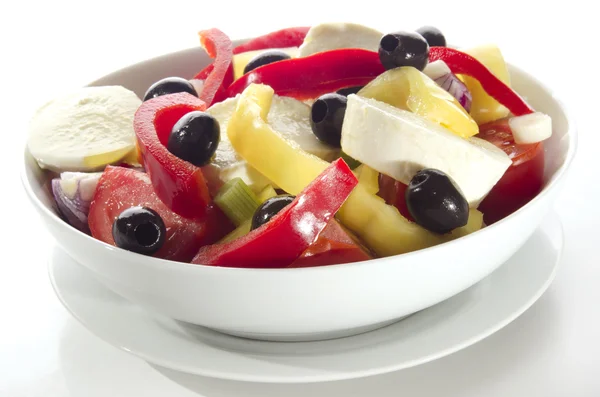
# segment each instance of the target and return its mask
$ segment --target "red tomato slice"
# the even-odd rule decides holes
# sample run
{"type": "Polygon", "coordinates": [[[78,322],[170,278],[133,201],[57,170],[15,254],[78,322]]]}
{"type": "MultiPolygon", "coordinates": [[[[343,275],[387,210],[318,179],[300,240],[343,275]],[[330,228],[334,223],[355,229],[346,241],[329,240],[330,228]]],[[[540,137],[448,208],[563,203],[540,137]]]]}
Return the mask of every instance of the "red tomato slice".
{"type": "Polygon", "coordinates": [[[502,119],[480,126],[480,132],[477,137],[487,140],[503,150],[511,159],[513,163],[483,201],[478,208],[484,215],[484,222],[489,225],[511,214],[526,204],[540,192],[543,186],[544,164],[544,151],[542,142],[528,145],[519,145],[515,143],[507,119],[502,119]]]}
{"type": "Polygon", "coordinates": [[[149,176],[145,173],[131,169],[108,166],[104,172],[98,184],[90,209],[88,219],[92,236],[108,244],[115,245],[112,233],[113,220],[125,209],[134,206],[144,206],[154,209],[163,218],[167,231],[166,244],[153,256],[161,258],[189,262],[203,245],[214,243],[232,229],[232,226],[224,215],[215,208],[211,208],[203,218],[194,219],[184,218],[167,208],[155,193],[149,176]]]}
{"type": "Polygon", "coordinates": [[[294,261],[289,267],[295,268],[304,267],[326,266],[328,265],[349,263],[372,259],[366,248],[361,245],[355,237],[335,220],[331,220],[317,240],[306,249],[299,258],[294,261]]]}
{"type": "Polygon", "coordinates": [[[379,178],[379,190],[378,195],[385,200],[386,204],[395,206],[404,217],[411,221],[414,221],[408,210],[405,197],[405,192],[407,188],[407,185],[388,176],[380,173],[379,178]]]}

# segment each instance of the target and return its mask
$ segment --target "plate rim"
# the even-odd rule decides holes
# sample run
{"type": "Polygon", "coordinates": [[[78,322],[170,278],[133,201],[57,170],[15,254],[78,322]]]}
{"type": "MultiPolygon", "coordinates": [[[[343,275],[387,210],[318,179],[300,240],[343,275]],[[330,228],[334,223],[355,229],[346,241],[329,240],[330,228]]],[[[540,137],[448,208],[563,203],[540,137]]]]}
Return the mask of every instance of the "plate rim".
{"type": "MultiPolygon", "coordinates": [[[[58,287],[53,269],[55,265],[53,254],[48,261],[48,274],[54,291],[62,306],[89,332],[101,340],[126,352],[144,360],[152,366],[157,366],[193,375],[198,375],[218,379],[259,383],[277,383],[281,384],[298,383],[315,383],[362,378],[394,372],[428,363],[453,354],[477,343],[487,338],[505,327],[526,312],[547,290],[554,280],[564,255],[565,239],[564,228],[560,217],[552,210],[548,217],[532,235],[518,252],[530,243],[531,237],[538,233],[543,233],[540,228],[548,222],[555,224],[560,243],[557,248],[552,269],[546,280],[528,300],[504,319],[473,336],[451,346],[428,355],[399,363],[375,368],[342,372],[326,372],[312,375],[306,374],[298,376],[284,375],[269,375],[241,374],[237,372],[226,372],[204,368],[190,368],[167,359],[160,359],[135,349],[131,349],[119,342],[88,325],[88,323],[73,311],[58,287]]],[[[100,288],[109,292],[123,301],[129,302],[106,287],[99,280],[94,280],[100,288]]],[[[77,264],[60,245],[55,243],[54,250],[59,250],[77,264]]],[[[465,291],[475,287],[492,276],[494,272],[465,291]]],[[[96,277],[89,269],[82,267],[92,277],[96,277]]],[[[450,297],[447,302],[455,297],[450,297]]],[[[225,335],[232,338],[236,337],[225,335]]]]}

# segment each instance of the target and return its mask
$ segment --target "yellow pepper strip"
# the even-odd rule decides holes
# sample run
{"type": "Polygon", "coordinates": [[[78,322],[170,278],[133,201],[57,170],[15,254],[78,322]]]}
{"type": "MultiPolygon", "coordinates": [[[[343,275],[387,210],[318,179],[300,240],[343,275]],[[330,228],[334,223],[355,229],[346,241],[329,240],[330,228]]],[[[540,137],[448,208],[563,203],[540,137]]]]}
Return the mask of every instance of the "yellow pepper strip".
{"type": "MultiPolygon", "coordinates": [[[[329,163],[304,151],[272,129],[266,121],[274,91],[268,85],[251,84],[241,95],[235,111],[228,125],[227,133],[233,147],[248,163],[287,192],[294,195],[299,193],[330,164],[329,163]]],[[[446,235],[437,235],[404,218],[395,207],[385,204],[384,200],[369,191],[360,181],[337,215],[340,221],[354,233],[379,256],[390,256],[429,247],[470,233],[480,229],[482,225],[482,214],[476,210],[471,210],[468,224],[446,235]]]]}
{"type": "Polygon", "coordinates": [[[409,111],[439,124],[450,130],[460,137],[467,138],[475,135],[479,132],[478,125],[453,96],[443,89],[428,76],[413,67],[401,67],[386,71],[358,92],[359,96],[378,100],[401,109],[409,111]]]}
{"type": "Polygon", "coordinates": [[[275,190],[272,186],[273,185],[268,185],[258,194],[258,198],[260,202],[261,203],[262,203],[268,199],[277,196],[277,192],[275,190]]]}
{"type": "Polygon", "coordinates": [[[369,193],[373,194],[377,194],[379,190],[379,172],[368,166],[364,164],[362,164],[354,171],[359,181],[365,188],[369,193]]]}
{"type": "MultiPolygon", "coordinates": [[[[505,117],[509,114],[509,110],[485,92],[480,83],[474,78],[467,76],[460,76],[472,95],[471,115],[479,125],[505,117]]],[[[500,50],[496,45],[483,45],[474,48],[463,50],[462,51],[474,57],[487,67],[496,77],[506,84],[510,86],[510,76],[507,66],[500,50]]]]}
{"type": "Polygon", "coordinates": [[[259,172],[272,181],[280,188],[289,193],[295,195],[299,193],[317,176],[325,170],[329,163],[305,151],[273,130],[266,121],[273,95],[273,90],[269,86],[253,84],[244,90],[239,99],[236,109],[229,122],[227,130],[228,136],[233,147],[238,154],[259,172]]]}

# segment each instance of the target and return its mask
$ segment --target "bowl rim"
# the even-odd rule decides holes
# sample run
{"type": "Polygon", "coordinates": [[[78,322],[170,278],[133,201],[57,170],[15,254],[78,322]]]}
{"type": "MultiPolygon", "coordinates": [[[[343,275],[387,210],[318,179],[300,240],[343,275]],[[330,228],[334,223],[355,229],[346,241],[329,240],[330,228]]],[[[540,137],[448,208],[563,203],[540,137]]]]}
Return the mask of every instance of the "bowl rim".
{"type": "MultiPolygon", "coordinates": [[[[571,111],[557,93],[547,85],[526,71],[512,63],[507,62],[509,69],[517,71],[547,92],[550,97],[556,102],[563,113],[568,124],[568,128],[565,134],[568,138],[569,147],[563,162],[539,194],[526,204],[513,213],[495,223],[468,235],[427,248],[396,255],[371,259],[364,261],[323,266],[296,268],[253,268],[212,266],[182,262],[142,255],[110,245],[76,229],[64,221],[60,216],[43,204],[34,192],[28,181],[27,173],[28,169],[27,160],[29,153],[27,141],[24,146],[24,155],[20,175],[21,182],[31,202],[48,217],[54,222],[85,238],[89,239],[118,255],[123,255],[131,261],[143,262],[149,266],[176,267],[180,270],[201,271],[209,271],[245,273],[281,273],[290,274],[328,272],[341,266],[345,268],[353,268],[372,265],[400,258],[406,258],[441,250],[452,245],[460,244],[484,233],[489,233],[493,230],[504,225],[532,208],[545,196],[556,189],[560,181],[564,179],[567,171],[570,167],[577,151],[578,143],[578,136],[576,123],[571,111]]],[[[182,55],[199,51],[199,47],[192,47],[151,58],[123,67],[95,80],[87,85],[93,85],[107,76],[138,68],[147,63],[169,58],[175,55],[182,55]]],[[[240,39],[233,42],[243,42],[249,39],[240,39]]]]}

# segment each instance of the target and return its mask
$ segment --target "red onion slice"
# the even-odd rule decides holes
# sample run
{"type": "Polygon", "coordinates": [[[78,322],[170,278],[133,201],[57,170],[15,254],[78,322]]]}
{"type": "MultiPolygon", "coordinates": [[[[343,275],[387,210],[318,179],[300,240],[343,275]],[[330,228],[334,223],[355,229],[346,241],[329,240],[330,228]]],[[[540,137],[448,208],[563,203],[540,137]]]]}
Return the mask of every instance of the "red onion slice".
{"type": "Polygon", "coordinates": [[[472,95],[466,86],[457,76],[452,73],[446,63],[440,60],[437,60],[427,65],[427,66],[423,72],[434,81],[442,88],[451,94],[461,105],[468,113],[470,111],[472,100],[472,95]]]}
{"type": "Polygon", "coordinates": [[[63,172],[60,177],[53,179],[51,184],[53,195],[59,210],[69,224],[81,231],[85,232],[89,232],[88,221],[89,208],[94,195],[95,190],[102,173],[93,173],[63,172]]]}
{"type": "Polygon", "coordinates": [[[434,80],[438,85],[452,95],[463,107],[467,112],[470,112],[472,100],[472,96],[470,92],[464,83],[454,74],[451,73],[434,80]]]}

